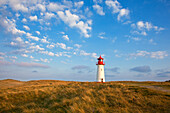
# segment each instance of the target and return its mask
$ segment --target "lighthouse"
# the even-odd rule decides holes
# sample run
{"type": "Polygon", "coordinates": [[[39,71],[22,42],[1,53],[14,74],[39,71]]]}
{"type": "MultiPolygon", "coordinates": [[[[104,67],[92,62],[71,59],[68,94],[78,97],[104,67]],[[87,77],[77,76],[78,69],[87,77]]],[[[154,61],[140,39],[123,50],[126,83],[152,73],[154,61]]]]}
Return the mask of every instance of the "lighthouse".
{"type": "Polygon", "coordinates": [[[97,59],[98,61],[97,65],[96,63],[97,67],[97,82],[105,82],[104,68],[105,63],[103,63],[104,58],[101,57],[101,54],[100,57],[97,59]]]}

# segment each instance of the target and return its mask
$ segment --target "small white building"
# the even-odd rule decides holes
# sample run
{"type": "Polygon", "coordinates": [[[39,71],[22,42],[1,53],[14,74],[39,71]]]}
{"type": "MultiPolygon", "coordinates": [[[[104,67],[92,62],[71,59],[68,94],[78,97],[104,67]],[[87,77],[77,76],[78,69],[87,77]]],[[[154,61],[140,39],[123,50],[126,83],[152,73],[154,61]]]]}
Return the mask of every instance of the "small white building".
{"type": "Polygon", "coordinates": [[[104,58],[102,58],[101,55],[98,59],[98,63],[96,64],[97,66],[97,82],[105,82],[105,80],[104,67],[105,63],[103,63],[104,58]]]}

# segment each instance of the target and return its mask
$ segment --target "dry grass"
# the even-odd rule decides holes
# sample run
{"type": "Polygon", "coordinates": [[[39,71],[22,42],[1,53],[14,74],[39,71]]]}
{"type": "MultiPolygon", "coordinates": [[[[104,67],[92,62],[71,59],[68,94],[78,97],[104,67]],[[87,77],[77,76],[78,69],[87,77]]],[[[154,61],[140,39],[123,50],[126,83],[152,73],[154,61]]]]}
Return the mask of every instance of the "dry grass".
{"type": "Polygon", "coordinates": [[[145,85],[154,86],[158,86],[164,88],[164,87],[168,88],[170,87],[170,83],[166,82],[125,82],[127,81],[119,82],[107,82],[102,84],[93,82],[72,82],[49,80],[43,80],[23,82],[14,80],[0,80],[0,112],[5,113],[18,112],[16,113],[24,112],[39,113],[37,112],[52,113],[66,112],[71,113],[88,113],[92,112],[109,113],[116,113],[114,112],[123,113],[168,113],[170,110],[170,93],[144,87],[139,87],[145,85]]]}

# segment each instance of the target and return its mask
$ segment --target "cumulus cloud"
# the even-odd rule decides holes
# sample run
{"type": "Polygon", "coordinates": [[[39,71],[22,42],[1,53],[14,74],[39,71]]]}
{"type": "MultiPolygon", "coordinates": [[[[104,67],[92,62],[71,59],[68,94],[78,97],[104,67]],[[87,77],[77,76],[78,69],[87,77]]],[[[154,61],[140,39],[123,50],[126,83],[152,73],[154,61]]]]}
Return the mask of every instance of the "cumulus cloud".
{"type": "Polygon", "coordinates": [[[47,59],[40,58],[40,62],[41,61],[46,63],[47,61],[49,64],[49,60],[47,59]]]}
{"type": "Polygon", "coordinates": [[[46,12],[45,15],[44,19],[45,18],[46,19],[50,19],[56,17],[54,13],[52,13],[46,12]]]}
{"type": "Polygon", "coordinates": [[[9,6],[15,11],[17,11],[28,12],[28,7],[27,7],[25,2],[18,0],[9,0],[9,6]]]}
{"type": "Polygon", "coordinates": [[[24,17],[22,20],[23,23],[26,23],[27,21],[26,17],[25,19],[24,17]]]}
{"type": "Polygon", "coordinates": [[[105,3],[109,8],[112,8],[112,13],[118,13],[122,7],[118,1],[117,0],[111,1],[113,0],[106,0],[105,3]]]}
{"type": "Polygon", "coordinates": [[[47,41],[47,37],[44,36],[42,40],[41,38],[41,42],[44,43],[49,43],[49,41],[47,41]]]}
{"type": "Polygon", "coordinates": [[[64,35],[61,37],[65,40],[69,41],[69,39],[68,35],[64,35]]]}
{"type": "Polygon", "coordinates": [[[38,50],[42,51],[46,49],[42,48],[38,45],[33,45],[28,48],[30,49],[34,49],[32,50],[38,51],[40,51],[38,50]]]}
{"type": "Polygon", "coordinates": [[[30,33],[26,33],[27,38],[29,38],[36,41],[39,41],[39,38],[35,36],[31,36],[33,35],[30,33]]]}
{"type": "Polygon", "coordinates": [[[21,54],[22,57],[28,57],[28,55],[26,54],[21,54]]]}
{"type": "Polygon", "coordinates": [[[85,24],[83,21],[81,21],[79,16],[71,13],[69,10],[64,11],[66,12],[60,11],[57,12],[58,16],[62,19],[61,20],[65,21],[63,22],[69,25],[68,26],[72,27],[70,28],[74,27],[80,29],[80,30],[84,35],[86,38],[90,37],[89,33],[88,35],[88,30],[89,32],[92,28],[88,25],[90,24],[86,22],[85,24]]]}
{"type": "Polygon", "coordinates": [[[50,45],[45,46],[50,49],[54,48],[56,46],[54,44],[50,44],[50,45]]]}
{"type": "Polygon", "coordinates": [[[75,47],[79,48],[83,45],[78,44],[74,44],[75,47]]]}
{"type": "Polygon", "coordinates": [[[98,37],[101,39],[106,39],[105,35],[104,37],[105,33],[106,32],[102,32],[100,33],[99,33],[98,37]]]}
{"type": "Polygon", "coordinates": [[[37,21],[37,16],[35,15],[36,16],[31,16],[28,18],[32,21],[37,21]]]}
{"type": "Polygon", "coordinates": [[[60,11],[65,10],[63,9],[67,7],[58,3],[54,3],[52,2],[47,5],[47,9],[50,11],[57,12],[55,11],[60,11]]]}
{"type": "Polygon", "coordinates": [[[167,52],[165,51],[157,51],[153,52],[143,51],[137,51],[136,53],[132,53],[128,55],[130,58],[144,57],[148,57],[158,59],[162,59],[168,56],[167,52]]]}
{"type": "Polygon", "coordinates": [[[93,1],[95,4],[104,2],[101,0],[93,0],[93,1]]]}
{"type": "Polygon", "coordinates": [[[58,52],[54,55],[57,57],[65,56],[66,57],[70,58],[72,56],[68,54],[71,52],[58,52]]]}
{"type": "Polygon", "coordinates": [[[78,8],[80,8],[84,5],[84,1],[80,1],[78,2],[74,2],[74,6],[78,8]]]}
{"type": "Polygon", "coordinates": [[[120,21],[122,17],[126,17],[127,18],[130,12],[128,9],[121,9],[117,17],[117,20],[120,21]]]}
{"type": "Polygon", "coordinates": [[[140,66],[132,68],[131,67],[130,71],[142,72],[143,73],[151,72],[151,70],[149,66],[140,66]]]}
{"type": "Polygon", "coordinates": [[[54,56],[54,53],[50,52],[47,54],[50,56],[54,56]]]}
{"type": "Polygon", "coordinates": [[[136,23],[131,24],[131,27],[138,30],[138,31],[131,32],[134,33],[144,35],[146,36],[147,35],[146,31],[148,31],[152,30],[158,32],[164,30],[164,28],[160,27],[154,25],[150,22],[139,21],[135,24],[136,23]],[[141,33],[137,32],[140,31],[141,31],[141,33]]]}
{"type": "Polygon", "coordinates": [[[69,50],[74,48],[71,47],[67,47],[66,44],[62,43],[58,43],[57,41],[56,46],[66,50],[66,49],[69,50]]]}
{"type": "Polygon", "coordinates": [[[80,53],[81,56],[90,56],[94,58],[97,58],[97,54],[95,53],[88,53],[83,50],[81,50],[80,53]]]}
{"type": "Polygon", "coordinates": [[[25,42],[24,41],[21,37],[17,37],[15,38],[14,38],[12,42],[9,42],[11,43],[6,45],[10,47],[17,49],[15,48],[21,48],[19,49],[24,48],[26,47],[30,44],[25,42]]]}
{"type": "Polygon", "coordinates": [[[129,16],[130,11],[128,9],[122,8],[121,4],[116,0],[112,1],[113,0],[106,0],[105,3],[108,7],[112,9],[112,13],[114,14],[118,13],[117,20],[119,21],[123,18],[128,18],[129,16]]]}
{"type": "Polygon", "coordinates": [[[35,6],[43,12],[47,11],[46,10],[46,9],[45,5],[41,4],[38,4],[35,6]]]}
{"type": "Polygon", "coordinates": [[[26,29],[26,30],[30,30],[31,29],[27,26],[25,25],[22,27],[26,29]]]}
{"type": "Polygon", "coordinates": [[[103,7],[99,6],[101,5],[94,4],[96,5],[93,5],[94,10],[96,10],[98,14],[102,16],[106,14],[103,12],[103,7]]]}
{"type": "Polygon", "coordinates": [[[40,35],[40,32],[38,31],[34,31],[39,35],[40,35]]]}
{"type": "Polygon", "coordinates": [[[16,20],[12,19],[8,19],[6,16],[5,18],[0,16],[1,22],[0,20],[0,25],[2,25],[7,31],[12,33],[13,34],[18,34],[23,35],[21,34],[26,34],[26,32],[18,29],[16,27],[16,20]]]}
{"type": "Polygon", "coordinates": [[[31,56],[29,57],[32,59],[35,57],[31,56]]]}

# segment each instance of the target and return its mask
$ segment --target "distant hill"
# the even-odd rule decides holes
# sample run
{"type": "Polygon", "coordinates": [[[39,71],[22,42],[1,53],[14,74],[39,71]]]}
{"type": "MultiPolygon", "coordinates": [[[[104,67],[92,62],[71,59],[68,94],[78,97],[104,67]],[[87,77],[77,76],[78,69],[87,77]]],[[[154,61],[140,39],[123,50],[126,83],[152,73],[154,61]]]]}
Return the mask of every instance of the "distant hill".
{"type": "Polygon", "coordinates": [[[170,109],[170,82],[142,82],[122,81],[108,82],[104,83],[88,82],[76,82],[68,81],[46,80],[42,80],[28,81],[26,82],[8,79],[9,80],[0,80],[0,113],[9,113],[13,112],[15,113],[26,112],[24,113],[33,112],[58,113],[62,112],[81,113],[95,112],[102,113],[106,112],[111,113],[144,113],[169,113],[170,109]]]}

